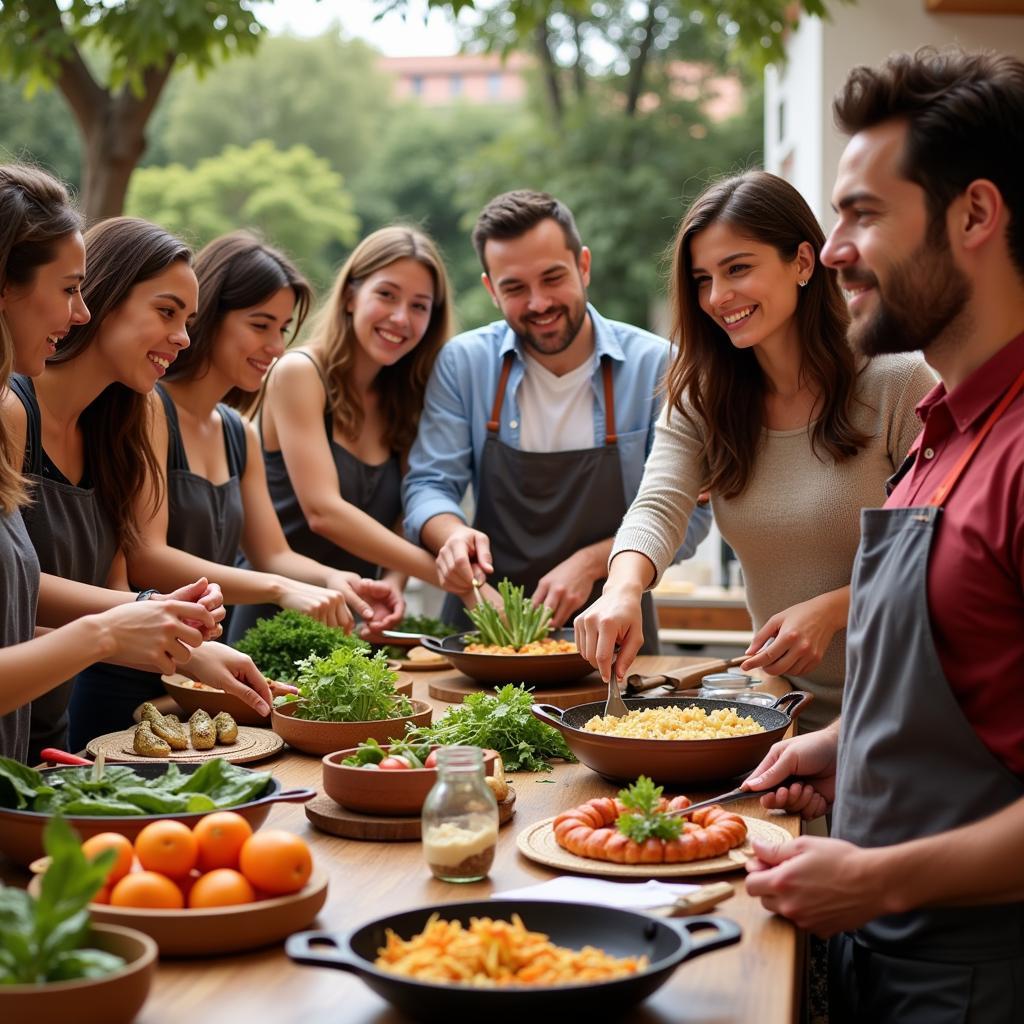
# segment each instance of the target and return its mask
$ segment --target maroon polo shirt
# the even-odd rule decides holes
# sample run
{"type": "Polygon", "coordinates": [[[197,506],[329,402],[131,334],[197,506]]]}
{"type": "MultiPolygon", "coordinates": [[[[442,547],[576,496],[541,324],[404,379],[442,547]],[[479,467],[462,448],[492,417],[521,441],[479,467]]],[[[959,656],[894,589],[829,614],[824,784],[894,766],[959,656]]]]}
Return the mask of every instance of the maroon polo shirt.
{"type": "MultiPolygon", "coordinates": [[[[1024,778],[1024,395],[1018,394],[979,448],[946,501],[930,553],[927,587],[928,606],[937,653],[950,685],[964,713],[983,743],[1018,777],[1024,778]]],[[[1020,334],[948,394],[941,383],[916,407],[925,427],[910,451],[917,454],[914,466],[897,485],[884,507],[926,506],[955,462],[980,430],[990,412],[1024,368],[1024,334],[1020,334]]]]}

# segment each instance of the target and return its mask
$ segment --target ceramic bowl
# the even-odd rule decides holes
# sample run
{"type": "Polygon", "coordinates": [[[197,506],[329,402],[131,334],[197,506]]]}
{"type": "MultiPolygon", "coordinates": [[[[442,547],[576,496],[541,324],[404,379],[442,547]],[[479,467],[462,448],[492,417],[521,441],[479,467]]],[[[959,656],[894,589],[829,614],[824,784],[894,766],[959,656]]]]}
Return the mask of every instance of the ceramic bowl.
{"type": "Polygon", "coordinates": [[[157,944],[147,935],[126,927],[96,923],[94,918],[88,946],[121,956],[126,962],[123,968],[100,978],[41,984],[0,986],[0,1020],[7,1022],[30,1022],[38,1024],[128,1024],[136,1018],[148,996],[156,968],[157,944]]]}
{"type": "MultiPolygon", "coordinates": [[[[346,809],[374,815],[415,816],[420,814],[427,794],[437,780],[437,768],[385,771],[342,765],[342,761],[356,752],[355,747],[328,754],[322,760],[323,789],[327,796],[346,809]]],[[[485,775],[493,775],[497,755],[495,750],[484,750],[485,775]]]]}
{"type": "Polygon", "coordinates": [[[273,710],[272,725],[276,733],[296,750],[319,756],[336,751],[354,747],[370,738],[382,743],[405,736],[407,722],[417,726],[430,724],[432,716],[432,707],[424,701],[412,700],[413,714],[409,716],[364,722],[330,722],[298,719],[293,716],[298,703],[285,704],[273,710]]]}

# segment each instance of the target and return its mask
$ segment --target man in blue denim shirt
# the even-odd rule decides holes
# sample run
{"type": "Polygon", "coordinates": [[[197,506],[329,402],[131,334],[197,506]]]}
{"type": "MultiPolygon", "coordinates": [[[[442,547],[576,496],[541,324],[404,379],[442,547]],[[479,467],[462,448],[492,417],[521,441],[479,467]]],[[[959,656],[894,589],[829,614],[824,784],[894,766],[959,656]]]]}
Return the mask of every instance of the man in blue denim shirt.
{"type": "MultiPolygon", "coordinates": [[[[599,595],[615,530],[638,489],[661,403],[660,386],[670,351],[667,341],[633,326],[604,319],[586,299],[592,255],[581,243],[571,212],[559,200],[540,192],[516,191],[495,198],[480,215],[472,238],[484,269],[482,280],[504,319],[458,336],[443,347],[433,370],[403,492],[406,535],[436,553],[442,586],[463,592],[490,575],[509,578],[552,609],[552,624],[560,626],[599,595]],[[473,526],[467,525],[460,504],[470,482],[477,502],[473,526]]],[[[689,557],[710,526],[710,513],[703,508],[693,515],[680,557],[689,557]]],[[[650,606],[644,622],[645,650],[656,650],[656,620],[650,606]]],[[[458,602],[447,599],[445,620],[461,625],[458,602]]]]}

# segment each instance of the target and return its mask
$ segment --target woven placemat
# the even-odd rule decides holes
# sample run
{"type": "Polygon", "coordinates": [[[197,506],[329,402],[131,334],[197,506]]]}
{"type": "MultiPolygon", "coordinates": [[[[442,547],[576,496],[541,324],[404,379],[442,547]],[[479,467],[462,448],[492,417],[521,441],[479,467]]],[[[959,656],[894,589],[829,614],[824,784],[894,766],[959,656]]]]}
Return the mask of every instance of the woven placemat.
{"type": "Polygon", "coordinates": [[[150,763],[164,761],[188,762],[193,763],[220,757],[232,763],[245,763],[261,760],[278,753],[283,748],[283,740],[270,729],[239,725],[237,742],[229,745],[218,744],[210,750],[198,751],[190,748],[182,751],[172,751],[169,757],[148,757],[135,753],[133,749],[134,728],[106,734],[90,740],[86,747],[87,753],[95,757],[102,752],[108,762],[150,763]]]}
{"type": "Polygon", "coordinates": [[[752,852],[749,843],[752,838],[775,843],[792,839],[790,833],[779,825],[757,818],[741,816],[748,827],[747,842],[719,857],[678,864],[621,864],[578,856],[561,847],[556,841],[552,825],[554,817],[537,822],[520,832],[517,837],[518,850],[527,858],[550,867],[583,874],[617,877],[644,878],[699,876],[740,870],[752,852]]]}

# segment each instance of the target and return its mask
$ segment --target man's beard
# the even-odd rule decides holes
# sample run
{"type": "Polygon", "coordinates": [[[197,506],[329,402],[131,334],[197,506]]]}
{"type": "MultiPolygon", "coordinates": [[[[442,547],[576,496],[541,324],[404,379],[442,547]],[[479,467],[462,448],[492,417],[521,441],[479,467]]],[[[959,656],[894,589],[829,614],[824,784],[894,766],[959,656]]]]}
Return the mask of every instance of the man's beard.
{"type": "MultiPolygon", "coordinates": [[[[555,337],[543,340],[532,332],[530,322],[524,318],[516,332],[523,343],[541,355],[556,355],[566,350],[573,342],[578,335],[584,323],[587,312],[585,297],[576,309],[565,306],[557,307],[559,312],[563,314],[564,331],[555,337]]],[[[551,309],[545,312],[544,316],[550,315],[555,309],[551,309]]]]}
{"type": "Polygon", "coordinates": [[[883,293],[875,276],[866,272],[840,273],[840,283],[844,288],[861,283],[875,287],[878,301],[877,310],[860,319],[853,319],[848,328],[848,338],[866,356],[927,350],[959,317],[971,296],[969,278],[955,265],[943,224],[941,231],[928,231],[924,243],[905,260],[890,270],[883,293]]]}

